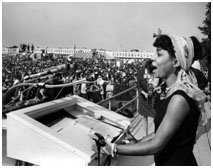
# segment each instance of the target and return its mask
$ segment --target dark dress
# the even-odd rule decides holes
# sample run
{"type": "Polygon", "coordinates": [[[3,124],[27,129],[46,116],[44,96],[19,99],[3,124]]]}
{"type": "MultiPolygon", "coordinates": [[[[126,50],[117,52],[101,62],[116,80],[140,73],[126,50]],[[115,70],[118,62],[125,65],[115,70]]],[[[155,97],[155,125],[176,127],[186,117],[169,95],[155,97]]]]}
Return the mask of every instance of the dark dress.
{"type": "Polygon", "coordinates": [[[156,132],[164,117],[169,103],[173,95],[177,95],[178,94],[183,96],[187,101],[189,105],[190,109],[190,111],[176,132],[161,151],[154,156],[156,166],[189,166],[194,166],[198,165],[193,154],[193,148],[195,141],[198,124],[200,113],[196,106],[194,101],[184,92],[180,90],[176,91],[172,95],[167,98],[163,100],[160,100],[157,105],[156,114],[154,121],[155,125],[155,132],[156,132]]]}

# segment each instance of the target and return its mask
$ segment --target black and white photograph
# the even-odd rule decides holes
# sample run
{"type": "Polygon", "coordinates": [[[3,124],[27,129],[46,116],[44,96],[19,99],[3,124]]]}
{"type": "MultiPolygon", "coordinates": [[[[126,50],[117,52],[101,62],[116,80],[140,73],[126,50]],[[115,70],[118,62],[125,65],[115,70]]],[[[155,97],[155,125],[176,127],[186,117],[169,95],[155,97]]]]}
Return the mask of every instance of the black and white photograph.
{"type": "Polygon", "coordinates": [[[72,166],[76,167],[83,166],[211,166],[211,2],[183,1],[154,2],[144,1],[29,1],[19,2],[1,1],[2,15],[2,54],[1,60],[2,112],[2,166],[43,166],[47,167],[72,166]]]}

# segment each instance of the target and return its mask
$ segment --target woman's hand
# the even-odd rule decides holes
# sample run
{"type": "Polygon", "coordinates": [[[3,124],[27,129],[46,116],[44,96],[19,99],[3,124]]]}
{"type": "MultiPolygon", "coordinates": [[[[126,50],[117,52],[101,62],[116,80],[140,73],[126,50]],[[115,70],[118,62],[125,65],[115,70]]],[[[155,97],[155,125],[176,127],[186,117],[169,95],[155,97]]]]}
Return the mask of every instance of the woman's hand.
{"type": "Polygon", "coordinates": [[[96,148],[98,147],[97,144],[98,142],[100,146],[101,145],[100,148],[100,152],[103,154],[112,155],[110,156],[114,157],[115,147],[116,146],[115,143],[111,143],[111,139],[109,138],[104,139],[104,137],[103,136],[99,134],[99,135],[95,133],[96,134],[89,134],[89,137],[96,142],[93,142],[96,144],[96,148]],[[100,139],[102,142],[102,146],[100,143],[100,139]],[[104,144],[103,142],[104,140],[104,144]]]}
{"type": "Polygon", "coordinates": [[[109,138],[107,139],[105,139],[106,145],[105,146],[101,148],[102,153],[109,155],[111,155],[113,158],[115,156],[115,152],[114,154],[115,150],[115,146],[116,147],[115,143],[111,143],[109,138]]]}
{"type": "Polygon", "coordinates": [[[137,142],[137,140],[128,130],[125,134],[125,137],[123,141],[122,140],[122,144],[133,144],[137,142]]]}

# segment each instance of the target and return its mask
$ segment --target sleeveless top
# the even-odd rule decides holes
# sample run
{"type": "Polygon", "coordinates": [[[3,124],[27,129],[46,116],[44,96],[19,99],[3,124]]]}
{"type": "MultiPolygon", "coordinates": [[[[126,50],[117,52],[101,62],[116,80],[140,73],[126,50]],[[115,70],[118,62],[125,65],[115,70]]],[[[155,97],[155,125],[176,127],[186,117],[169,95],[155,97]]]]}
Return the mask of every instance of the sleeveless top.
{"type": "Polygon", "coordinates": [[[164,117],[169,103],[171,99],[174,95],[180,95],[184,97],[188,103],[190,108],[190,112],[189,113],[183,121],[179,128],[176,131],[176,132],[167,143],[163,149],[154,156],[156,166],[171,165],[182,166],[186,165],[193,166],[197,165],[197,163],[193,154],[193,147],[195,142],[196,136],[196,132],[197,130],[200,113],[193,99],[192,99],[184,92],[180,90],[177,90],[171,95],[167,98],[163,100],[159,100],[158,104],[157,102],[156,115],[154,120],[155,126],[155,132],[156,132],[164,117]]]}

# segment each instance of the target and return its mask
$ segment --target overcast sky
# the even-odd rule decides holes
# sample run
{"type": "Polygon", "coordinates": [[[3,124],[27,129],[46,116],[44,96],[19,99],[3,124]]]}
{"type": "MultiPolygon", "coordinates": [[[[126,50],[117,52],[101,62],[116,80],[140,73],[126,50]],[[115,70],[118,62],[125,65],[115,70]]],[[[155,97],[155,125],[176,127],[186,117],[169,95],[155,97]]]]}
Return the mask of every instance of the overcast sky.
{"type": "Polygon", "coordinates": [[[154,51],[153,45],[153,32],[157,32],[158,28],[161,28],[163,33],[167,33],[175,35],[191,36],[192,35],[196,36],[200,40],[204,37],[201,33],[198,27],[203,25],[202,23],[205,18],[206,6],[207,2],[149,2],[151,3],[145,2],[104,2],[83,2],[79,3],[75,2],[66,2],[62,3],[56,2],[44,2],[46,3],[38,2],[20,2],[16,3],[12,2],[2,2],[2,45],[8,46],[19,45],[22,43],[43,47],[73,47],[76,43],[76,47],[80,47],[115,50],[127,50],[134,49],[154,51]]]}

